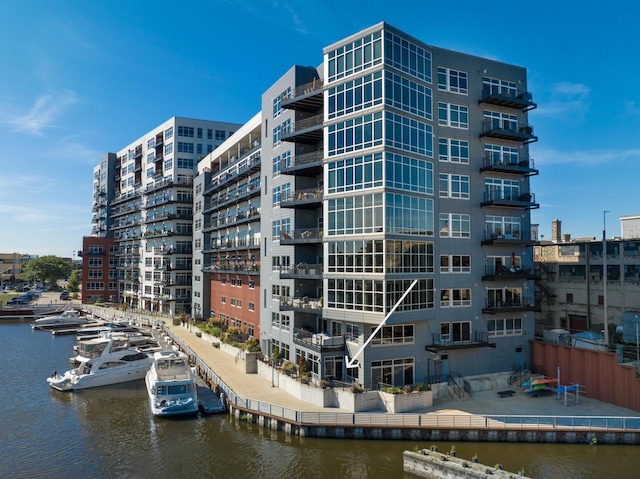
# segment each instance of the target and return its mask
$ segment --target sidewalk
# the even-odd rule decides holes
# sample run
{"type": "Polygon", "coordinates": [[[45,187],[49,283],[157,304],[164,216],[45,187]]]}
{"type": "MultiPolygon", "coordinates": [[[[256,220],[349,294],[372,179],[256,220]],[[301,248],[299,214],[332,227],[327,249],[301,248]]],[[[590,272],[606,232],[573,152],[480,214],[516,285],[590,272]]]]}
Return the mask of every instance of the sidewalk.
{"type": "MultiPolygon", "coordinates": [[[[325,408],[299,400],[278,387],[272,386],[271,381],[257,374],[245,374],[236,363],[235,357],[212,346],[211,342],[203,338],[199,338],[186,326],[170,324],[170,321],[165,321],[165,328],[169,330],[183,341],[239,396],[253,399],[303,412],[315,412],[329,410],[336,413],[341,409],[331,408],[325,408]]],[[[279,373],[275,372],[276,385],[279,373]]],[[[193,331],[198,331],[196,327],[191,327],[193,331]]]]}
{"type": "MultiPolygon", "coordinates": [[[[477,392],[472,399],[468,397],[461,400],[436,398],[432,407],[413,412],[450,415],[461,414],[498,415],[554,416],[618,416],[639,417],[640,413],[585,397],[579,397],[578,403],[569,402],[565,405],[563,396],[552,395],[544,397],[530,397],[515,385],[516,394],[512,397],[500,398],[495,390],[477,392]]],[[[183,341],[239,396],[253,399],[303,412],[342,412],[336,408],[325,408],[299,400],[282,389],[272,386],[271,381],[257,374],[245,374],[236,363],[235,357],[213,347],[210,342],[195,335],[196,328],[182,325],[174,325],[167,321],[164,325],[183,341]]],[[[278,384],[278,372],[275,372],[275,384],[278,384]]]]}

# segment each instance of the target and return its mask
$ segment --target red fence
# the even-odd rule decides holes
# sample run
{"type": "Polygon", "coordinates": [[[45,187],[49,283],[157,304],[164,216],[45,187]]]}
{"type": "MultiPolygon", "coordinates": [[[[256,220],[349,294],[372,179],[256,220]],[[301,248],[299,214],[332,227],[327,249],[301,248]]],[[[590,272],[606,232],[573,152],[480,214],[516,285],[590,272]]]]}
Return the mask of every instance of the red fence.
{"type": "Polygon", "coordinates": [[[586,387],[586,393],[588,397],[640,412],[640,381],[636,376],[636,368],[618,364],[617,354],[570,347],[538,341],[532,341],[532,363],[541,366],[545,375],[549,377],[556,377],[558,366],[560,370],[560,383],[564,385],[573,384],[579,384],[586,387]]]}

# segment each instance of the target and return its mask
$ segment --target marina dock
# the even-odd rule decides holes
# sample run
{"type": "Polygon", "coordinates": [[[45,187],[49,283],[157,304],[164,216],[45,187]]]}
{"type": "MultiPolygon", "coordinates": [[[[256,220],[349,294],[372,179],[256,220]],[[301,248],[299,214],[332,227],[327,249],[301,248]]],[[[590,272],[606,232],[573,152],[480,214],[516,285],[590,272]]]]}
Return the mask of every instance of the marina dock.
{"type": "MultiPolygon", "coordinates": [[[[247,374],[245,361],[241,350],[232,355],[212,345],[212,338],[191,325],[173,325],[169,319],[143,315],[123,314],[119,311],[107,310],[110,319],[146,322],[161,330],[181,349],[189,356],[206,383],[224,392],[230,414],[269,428],[281,430],[296,435],[316,437],[394,439],[436,441],[483,441],[573,443],[589,443],[596,436],[598,443],[625,444],[640,444],[640,415],[636,412],[587,398],[582,398],[580,404],[568,407],[554,397],[531,398],[519,389],[513,397],[501,398],[494,391],[479,391],[471,398],[460,400],[445,398],[435,398],[432,407],[410,413],[393,414],[380,411],[354,412],[334,407],[323,407],[303,400],[280,387],[285,381],[283,373],[271,369],[268,365],[258,362],[259,373],[247,374]]],[[[323,394],[332,394],[331,390],[324,390],[323,394]]]]}

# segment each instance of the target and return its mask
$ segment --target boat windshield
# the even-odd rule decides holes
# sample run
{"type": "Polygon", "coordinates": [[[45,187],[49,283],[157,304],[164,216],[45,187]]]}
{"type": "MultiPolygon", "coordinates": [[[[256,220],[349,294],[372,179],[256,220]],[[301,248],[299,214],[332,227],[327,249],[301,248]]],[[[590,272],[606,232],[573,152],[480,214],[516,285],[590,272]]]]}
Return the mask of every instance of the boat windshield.
{"type": "Polygon", "coordinates": [[[100,356],[106,347],[107,343],[104,342],[100,343],[80,343],[78,347],[78,355],[84,357],[90,358],[94,358],[100,356]]]}
{"type": "Polygon", "coordinates": [[[91,370],[91,364],[87,362],[83,362],[78,368],[77,373],[79,375],[87,374],[90,374],[91,370]]]}

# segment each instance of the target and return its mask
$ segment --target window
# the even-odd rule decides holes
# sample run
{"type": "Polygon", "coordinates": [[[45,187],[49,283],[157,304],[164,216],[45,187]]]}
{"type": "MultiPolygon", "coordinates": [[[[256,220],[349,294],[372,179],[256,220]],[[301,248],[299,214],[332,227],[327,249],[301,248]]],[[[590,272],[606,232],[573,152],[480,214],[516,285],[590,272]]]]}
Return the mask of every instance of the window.
{"type": "Polygon", "coordinates": [[[172,153],[173,151],[173,143],[169,143],[164,146],[164,155],[167,155],[172,153]]]}
{"type": "Polygon", "coordinates": [[[371,362],[371,377],[372,383],[376,388],[379,384],[390,385],[396,387],[401,387],[405,385],[409,385],[414,383],[414,358],[397,359],[374,361],[371,362]]]}
{"type": "Polygon", "coordinates": [[[395,68],[406,73],[429,83],[432,81],[431,76],[432,67],[431,58],[431,53],[425,50],[419,46],[404,38],[385,30],[385,56],[386,62],[395,68]]]}
{"type": "Polygon", "coordinates": [[[291,119],[287,119],[279,125],[273,129],[273,145],[276,146],[282,143],[282,136],[290,132],[291,128],[291,119]]]}
{"type": "Polygon", "coordinates": [[[386,186],[403,190],[429,194],[433,194],[433,163],[428,161],[391,153],[385,153],[386,181],[386,186]]]}
{"type": "Polygon", "coordinates": [[[440,302],[440,306],[444,308],[455,307],[465,307],[471,305],[471,289],[442,289],[440,293],[441,298],[440,302]]]}
{"type": "Polygon", "coordinates": [[[329,119],[335,118],[366,109],[382,103],[382,72],[377,72],[372,74],[362,76],[350,81],[341,84],[328,90],[327,113],[329,119]]]}
{"type": "Polygon", "coordinates": [[[485,120],[485,124],[491,129],[502,129],[512,131],[516,131],[518,127],[518,117],[514,115],[503,113],[488,111],[484,111],[483,115],[485,120]]]}
{"type": "Polygon", "coordinates": [[[177,168],[188,169],[193,170],[194,166],[194,162],[193,158],[177,158],[177,168]]]}
{"type": "Polygon", "coordinates": [[[385,195],[386,209],[386,223],[385,227],[387,233],[393,233],[423,235],[433,236],[434,227],[433,200],[428,198],[406,195],[388,193],[385,195]]]}
{"type": "Polygon", "coordinates": [[[459,140],[448,138],[439,138],[438,143],[439,148],[438,153],[439,161],[449,162],[454,163],[469,164],[469,142],[465,140],[459,140]]]}
{"type": "Polygon", "coordinates": [[[382,153],[378,153],[371,155],[367,155],[335,161],[328,164],[328,184],[327,193],[333,193],[358,190],[382,186],[382,173],[383,166],[382,153]]]}
{"type": "Polygon", "coordinates": [[[340,47],[335,50],[328,52],[327,57],[328,72],[327,81],[332,82],[356,72],[362,71],[382,62],[382,45],[381,32],[377,31],[359,38],[348,44],[340,47]]]}
{"type": "Polygon", "coordinates": [[[466,95],[468,91],[468,77],[466,72],[459,71],[442,67],[438,67],[437,71],[438,81],[438,90],[447,91],[455,93],[465,94],[466,95]]]}
{"type": "Polygon", "coordinates": [[[569,303],[573,303],[573,294],[571,293],[567,293],[566,296],[566,302],[569,303]]]}
{"type": "Polygon", "coordinates": [[[440,273],[470,273],[470,255],[440,255],[440,273]]]}
{"type": "Polygon", "coordinates": [[[487,89],[489,94],[496,95],[500,95],[505,96],[516,97],[517,87],[516,83],[504,80],[501,80],[488,77],[484,77],[483,82],[484,88],[487,89]]]}
{"type": "Polygon", "coordinates": [[[519,150],[518,148],[503,146],[502,145],[484,144],[485,162],[491,165],[500,165],[504,164],[513,165],[518,165],[519,161],[519,150]]]}
{"type": "Polygon", "coordinates": [[[185,137],[189,137],[193,138],[194,136],[194,127],[178,126],[178,136],[185,137]]]}
{"type": "Polygon", "coordinates": [[[433,157],[433,130],[431,125],[403,116],[389,112],[385,112],[385,123],[386,133],[385,144],[388,146],[419,154],[430,157],[433,157]]]}
{"type": "MultiPolygon", "coordinates": [[[[375,113],[366,115],[329,125],[328,129],[328,146],[326,150],[327,156],[333,156],[382,145],[383,141],[382,129],[382,112],[375,113]]],[[[274,145],[276,139],[274,129],[274,145]]]]}
{"type": "Polygon", "coordinates": [[[519,200],[520,194],[520,182],[517,180],[511,180],[499,178],[485,178],[485,200],[489,201],[500,200],[510,200],[514,201],[519,200]]]}
{"type": "Polygon", "coordinates": [[[203,129],[201,128],[197,128],[197,138],[202,139],[203,137],[203,129]]]}
{"type": "Polygon", "coordinates": [[[194,145],[193,143],[185,142],[178,142],[177,151],[180,153],[188,153],[193,154],[194,152],[194,145]]]}
{"type": "Polygon", "coordinates": [[[164,137],[165,141],[166,140],[173,137],[174,128],[171,126],[165,130],[164,137]]]}
{"type": "Polygon", "coordinates": [[[207,140],[212,140],[213,138],[213,130],[211,129],[207,129],[207,140]]]}
{"type": "Polygon", "coordinates": [[[469,120],[468,115],[468,108],[465,106],[439,102],[438,105],[438,124],[444,126],[455,128],[468,129],[469,120]]]}
{"type": "Polygon", "coordinates": [[[422,117],[432,121],[432,94],[431,89],[417,82],[409,80],[394,73],[387,71],[385,73],[385,99],[387,104],[394,107],[422,117]]]}
{"type": "Polygon", "coordinates": [[[469,199],[470,195],[469,188],[469,176],[464,175],[450,174],[443,173],[439,175],[439,196],[442,198],[465,199],[469,199]]]}
{"type": "MultiPolygon", "coordinates": [[[[404,325],[384,326],[376,333],[371,342],[372,345],[385,345],[414,343],[414,324],[406,324],[404,325]]],[[[375,329],[375,327],[371,327],[372,334],[375,329]]]]}
{"type": "Polygon", "coordinates": [[[225,140],[226,138],[226,132],[223,130],[216,130],[215,133],[215,140],[220,141],[225,140]]]}
{"type": "Polygon", "coordinates": [[[491,319],[487,321],[487,329],[489,337],[513,335],[522,335],[522,318],[507,318],[505,319],[491,319]]]}
{"type": "Polygon", "coordinates": [[[441,213],[439,217],[440,218],[439,225],[440,237],[465,238],[470,237],[470,215],[466,214],[448,213],[441,213]]]}
{"type": "Polygon", "coordinates": [[[433,243],[422,241],[398,240],[386,240],[386,273],[432,273],[434,270],[434,264],[433,243]]]}

